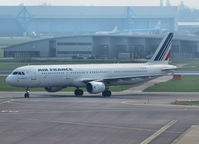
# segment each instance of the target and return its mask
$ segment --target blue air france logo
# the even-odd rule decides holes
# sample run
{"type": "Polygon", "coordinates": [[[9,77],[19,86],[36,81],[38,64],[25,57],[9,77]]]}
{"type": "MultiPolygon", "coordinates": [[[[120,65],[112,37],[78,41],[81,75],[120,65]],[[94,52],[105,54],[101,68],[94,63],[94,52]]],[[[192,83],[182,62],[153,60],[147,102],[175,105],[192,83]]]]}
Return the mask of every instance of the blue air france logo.
{"type": "Polygon", "coordinates": [[[154,60],[155,61],[162,61],[163,59],[164,57],[165,59],[163,60],[167,61],[169,59],[170,53],[169,47],[171,46],[172,41],[174,34],[173,33],[169,33],[168,37],[166,39],[157,55],[154,60]],[[166,54],[166,57],[165,56],[166,54]]]}
{"type": "Polygon", "coordinates": [[[58,72],[67,71],[72,71],[72,68],[51,68],[47,69],[49,68],[46,68],[42,69],[38,69],[39,72],[50,72],[48,71],[53,72],[51,71],[55,72],[56,70],[56,72],[60,71],[58,72]]]}

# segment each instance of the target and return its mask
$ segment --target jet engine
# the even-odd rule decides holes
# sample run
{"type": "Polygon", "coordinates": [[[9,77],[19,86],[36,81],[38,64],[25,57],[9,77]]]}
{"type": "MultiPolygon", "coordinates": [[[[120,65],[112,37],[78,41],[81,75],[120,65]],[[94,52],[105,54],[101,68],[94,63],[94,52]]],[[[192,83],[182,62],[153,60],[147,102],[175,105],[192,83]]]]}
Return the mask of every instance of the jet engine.
{"type": "Polygon", "coordinates": [[[105,84],[103,82],[99,82],[93,81],[88,83],[87,82],[86,88],[89,93],[95,94],[100,93],[104,91],[105,91],[105,84]]]}
{"type": "Polygon", "coordinates": [[[63,89],[63,87],[45,87],[45,90],[48,92],[55,92],[59,91],[63,89]]]}

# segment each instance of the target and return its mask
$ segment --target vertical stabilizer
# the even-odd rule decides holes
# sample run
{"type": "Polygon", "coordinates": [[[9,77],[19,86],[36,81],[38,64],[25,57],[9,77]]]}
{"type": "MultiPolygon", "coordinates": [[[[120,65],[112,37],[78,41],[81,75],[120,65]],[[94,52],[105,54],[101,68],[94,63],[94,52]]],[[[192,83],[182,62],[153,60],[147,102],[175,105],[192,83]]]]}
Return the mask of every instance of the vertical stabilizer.
{"type": "Polygon", "coordinates": [[[168,33],[164,38],[158,47],[155,53],[152,58],[148,61],[148,63],[153,64],[153,63],[155,64],[159,63],[160,64],[168,64],[169,59],[171,50],[171,46],[174,34],[175,33],[168,33]]]}

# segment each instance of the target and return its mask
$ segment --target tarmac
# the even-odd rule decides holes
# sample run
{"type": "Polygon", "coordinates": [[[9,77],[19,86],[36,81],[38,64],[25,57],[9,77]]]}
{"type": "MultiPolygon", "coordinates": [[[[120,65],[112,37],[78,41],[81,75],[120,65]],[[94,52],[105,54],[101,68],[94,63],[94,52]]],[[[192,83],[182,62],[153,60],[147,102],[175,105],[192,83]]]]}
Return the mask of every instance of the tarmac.
{"type": "Polygon", "coordinates": [[[198,125],[194,125],[188,130],[187,131],[181,138],[180,137],[178,141],[178,138],[175,143],[178,144],[190,144],[188,143],[193,144],[198,144],[199,142],[198,133],[199,135],[199,126],[198,125]]]}
{"type": "Polygon", "coordinates": [[[165,76],[147,82],[136,87],[120,92],[113,92],[113,96],[109,98],[105,98],[100,95],[92,95],[87,93],[82,97],[75,97],[72,92],[60,92],[56,93],[38,92],[32,92],[30,98],[26,100],[23,96],[25,92],[0,92],[0,143],[5,144],[63,144],[116,144],[171,144],[186,144],[188,143],[197,144],[199,140],[199,106],[188,106],[176,105],[170,104],[178,100],[199,100],[199,93],[149,93],[143,92],[144,89],[157,83],[166,81],[172,78],[171,76],[165,76]]]}
{"type": "Polygon", "coordinates": [[[85,93],[85,97],[76,97],[71,93],[57,92],[59,93],[36,92],[32,92],[29,99],[25,99],[23,96],[24,92],[0,92],[0,143],[5,144],[72,144],[150,144],[169,144],[174,143],[181,144],[198,142],[199,140],[197,136],[199,133],[198,129],[199,121],[199,106],[182,106],[170,104],[176,100],[199,100],[199,93],[146,93],[142,92],[120,93],[113,92],[113,96],[109,98],[105,98],[100,95],[92,95],[85,93]]]}

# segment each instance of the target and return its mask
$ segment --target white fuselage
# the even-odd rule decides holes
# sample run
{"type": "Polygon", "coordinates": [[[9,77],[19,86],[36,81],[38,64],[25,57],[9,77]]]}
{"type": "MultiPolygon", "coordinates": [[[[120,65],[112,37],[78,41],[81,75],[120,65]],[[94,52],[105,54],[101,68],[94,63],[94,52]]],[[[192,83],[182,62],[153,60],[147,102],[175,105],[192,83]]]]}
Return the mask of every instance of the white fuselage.
{"type": "Polygon", "coordinates": [[[12,86],[28,88],[37,87],[66,87],[70,86],[77,87],[86,87],[86,81],[105,80],[109,80],[109,85],[128,84],[135,83],[136,78],[149,78],[164,75],[166,72],[166,70],[175,69],[176,67],[172,65],[158,64],[150,64],[146,63],[144,64],[93,64],[71,65],[44,65],[26,66],[15,69],[11,74],[7,77],[6,82],[12,86]]]}

